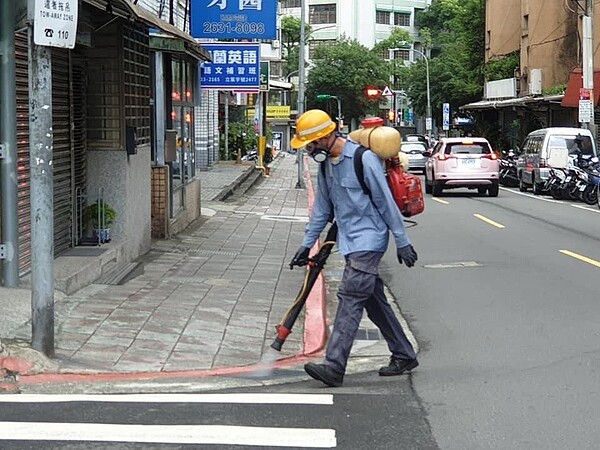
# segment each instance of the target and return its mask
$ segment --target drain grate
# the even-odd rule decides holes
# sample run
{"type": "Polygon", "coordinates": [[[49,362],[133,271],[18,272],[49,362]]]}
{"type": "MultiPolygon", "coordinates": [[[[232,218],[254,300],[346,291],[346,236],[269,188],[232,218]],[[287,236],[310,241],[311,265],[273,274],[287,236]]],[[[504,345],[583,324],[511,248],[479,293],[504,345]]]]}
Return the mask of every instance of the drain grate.
{"type": "Polygon", "coordinates": [[[240,252],[234,252],[217,250],[197,249],[193,248],[171,247],[154,247],[150,250],[153,252],[162,253],[184,253],[192,255],[209,256],[217,255],[226,256],[238,256],[240,252]]]}
{"type": "Polygon", "coordinates": [[[378,341],[383,339],[381,334],[379,330],[377,329],[359,328],[356,334],[355,340],[370,341],[378,341]]]}

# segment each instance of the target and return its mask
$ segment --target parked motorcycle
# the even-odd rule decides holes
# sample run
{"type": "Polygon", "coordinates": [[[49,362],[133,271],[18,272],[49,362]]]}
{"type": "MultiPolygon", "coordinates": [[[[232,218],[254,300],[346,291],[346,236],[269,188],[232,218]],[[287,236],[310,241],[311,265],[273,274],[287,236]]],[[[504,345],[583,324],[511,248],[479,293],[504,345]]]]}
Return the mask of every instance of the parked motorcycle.
{"type": "Polygon", "coordinates": [[[503,185],[509,187],[516,187],[519,183],[516,165],[516,160],[517,156],[515,152],[511,149],[502,156],[504,157],[499,160],[499,182],[503,185]]]}

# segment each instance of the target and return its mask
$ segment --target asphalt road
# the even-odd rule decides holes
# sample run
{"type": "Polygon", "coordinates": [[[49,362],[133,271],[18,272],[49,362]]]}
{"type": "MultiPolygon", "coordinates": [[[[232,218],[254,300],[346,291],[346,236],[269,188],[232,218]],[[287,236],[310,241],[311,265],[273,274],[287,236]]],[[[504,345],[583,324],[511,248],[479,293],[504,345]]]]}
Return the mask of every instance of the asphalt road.
{"type": "Polygon", "coordinates": [[[576,203],[550,201],[549,197],[535,197],[512,190],[502,189],[498,198],[480,197],[467,190],[449,191],[436,200],[427,195],[425,215],[415,217],[419,225],[409,231],[419,257],[419,268],[398,270],[395,254],[389,252],[384,261],[384,278],[397,299],[421,346],[420,367],[412,374],[415,390],[421,400],[436,441],[441,449],[596,449],[600,440],[599,414],[600,392],[600,209],[576,203]]]}
{"type": "Polygon", "coordinates": [[[302,448],[334,448],[350,450],[387,449],[437,450],[418,399],[413,393],[409,376],[382,378],[372,372],[348,377],[342,389],[330,389],[312,380],[292,384],[254,389],[248,399],[248,389],[207,394],[161,395],[143,394],[139,396],[108,400],[106,396],[53,398],[49,403],[40,396],[0,397],[0,448],[13,450],[36,449],[66,449],[73,450],[106,449],[116,450],[135,449],[167,449],[302,448]]]}

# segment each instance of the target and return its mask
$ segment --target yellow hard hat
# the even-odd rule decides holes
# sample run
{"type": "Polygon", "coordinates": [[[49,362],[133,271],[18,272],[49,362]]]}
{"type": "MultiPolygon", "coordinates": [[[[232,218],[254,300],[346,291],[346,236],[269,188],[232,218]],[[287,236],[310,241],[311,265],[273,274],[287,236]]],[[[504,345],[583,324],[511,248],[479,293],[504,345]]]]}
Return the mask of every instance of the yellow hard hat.
{"type": "Polygon", "coordinates": [[[336,124],[326,112],[318,109],[313,109],[307,111],[298,117],[296,121],[296,133],[291,141],[291,146],[294,148],[300,148],[305,146],[311,142],[326,136],[336,129],[336,124]]]}

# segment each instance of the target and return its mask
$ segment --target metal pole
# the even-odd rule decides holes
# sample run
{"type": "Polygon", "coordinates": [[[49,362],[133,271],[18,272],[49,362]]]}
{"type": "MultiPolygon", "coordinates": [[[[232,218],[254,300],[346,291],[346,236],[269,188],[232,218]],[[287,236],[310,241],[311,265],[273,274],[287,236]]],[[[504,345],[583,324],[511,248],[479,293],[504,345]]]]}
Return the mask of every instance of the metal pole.
{"type": "MultiPolygon", "coordinates": [[[[305,111],[305,94],[304,90],[305,76],[305,34],[306,0],[301,0],[301,16],[300,31],[299,54],[299,68],[298,107],[298,117],[305,111]]],[[[298,169],[298,180],[296,186],[299,189],[305,189],[304,174],[304,149],[299,149],[297,157],[298,169]]]]}
{"type": "Polygon", "coordinates": [[[29,24],[29,127],[30,157],[30,183],[32,235],[31,241],[32,255],[32,347],[50,357],[54,355],[54,251],[53,236],[54,232],[53,189],[53,180],[52,91],[51,53],[49,48],[34,44],[33,27],[29,24]]]}
{"type": "Polygon", "coordinates": [[[593,56],[594,52],[593,39],[593,0],[586,0],[586,13],[583,17],[582,21],[583,35],[582,56],[583,88],[588,89],[590,93],[590,97],[592,104],[589,120],[589,122],[584,122],[582,126],[590,130],[596,140],[596,130],[594,116],[595,101],[594,90],[594,60],[593,56]]]}
{"type": "Polygon", "coordinates": [[[0,0],[0,93],[0,153],[1,179],[0,183],[2,211],[2,239],[0,245],[4,245],[2,269],[3,283],[5,287],[18,287],[19,283],[18,211],[17,149],[16,102],[15,47],[14,27],[15,13],[15,2],[10,0],[0,0]]]}
{"type": "Polygon", "coordinates": [[[424,59],[426,66],[426,84],[427,98],[426,121],[426,131],[427,129],[429,139],[431,140],[432,134],[432,111],[431,107],[430,84],[429,65],[428,58],[425,53],[413,48],[409,50],[411,50],[421,55],[424,59]]]}
{"type": "Polygon", "coordinates": [[[224,142],[225,160],[229,160],[229,98],[230,92],[226,90],[225,94],[224,115],[224,142]]]}

